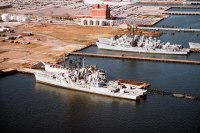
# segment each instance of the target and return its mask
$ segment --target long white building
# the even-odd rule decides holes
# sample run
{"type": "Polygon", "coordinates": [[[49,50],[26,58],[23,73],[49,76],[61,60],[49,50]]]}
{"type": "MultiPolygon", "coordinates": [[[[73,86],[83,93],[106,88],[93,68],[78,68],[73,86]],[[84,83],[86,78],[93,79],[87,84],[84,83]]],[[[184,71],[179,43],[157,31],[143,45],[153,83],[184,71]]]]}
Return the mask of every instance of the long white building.
{"type": "Polygon", "coordinates": [[[26,22],[30,21],[30,18],[28,16],[20,15],[6,13],[4,14],[2,14],[1,17],[2,21],[7,22],[11,21],[14,22],[26,22]]]}
{"type": "Polygon", "coordinates": [[[84,3],[87,4],[101,4],[116,5],[124,5],[136,3],[138,0],[84,0],[84,3]]]}

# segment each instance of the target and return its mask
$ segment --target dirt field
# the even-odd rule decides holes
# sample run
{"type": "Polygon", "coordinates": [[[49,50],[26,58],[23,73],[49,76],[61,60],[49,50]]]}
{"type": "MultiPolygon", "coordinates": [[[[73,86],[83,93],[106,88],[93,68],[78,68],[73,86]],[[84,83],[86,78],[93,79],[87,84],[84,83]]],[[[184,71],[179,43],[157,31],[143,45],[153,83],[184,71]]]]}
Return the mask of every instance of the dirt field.
{"type": "Polygon", "coordinates": [[[108,37],[112,36],[116,34],[122,34],[126,33],[126,31],[121,29],[106,27],[101,27],[79,26],[59,25],[58,25],[40,24],[42,25],[29,24],[31,25],[27,26],[27,29],[33,32],[34,32],[47,35],[52,36],[56,38],[65,42],[72,43],[88,44],[96,42],[97,38],[100,37],[104,36],[108,37]]]}
{"type": "Polygon", "coordinates": [[[90,45],[96,41],[98,37],[103,36],[112,36],[118,34],[123,34],[127,32],[127,31],[121,29],[109,28],[90,27],[72,26],[57,25],[43,24],[30,24],[24,25],[15,28],[16,33],[13,35],[17,35],[23,31],[32,31],[34,35],[32,36],[26,36],[22,38],[17,39],[18,42],[16,43],[10,41],[2,42],[4,38],[0,37],[0,70],[5,70],[11,68],[13,69],[30,68],[41,60],[47,62],[59,62],[64,60],[67,55],[71,52],[81,49],[90,45]],[[32,43],[27,45],[22,43],[24,42],[29,42],[32,43]]]}

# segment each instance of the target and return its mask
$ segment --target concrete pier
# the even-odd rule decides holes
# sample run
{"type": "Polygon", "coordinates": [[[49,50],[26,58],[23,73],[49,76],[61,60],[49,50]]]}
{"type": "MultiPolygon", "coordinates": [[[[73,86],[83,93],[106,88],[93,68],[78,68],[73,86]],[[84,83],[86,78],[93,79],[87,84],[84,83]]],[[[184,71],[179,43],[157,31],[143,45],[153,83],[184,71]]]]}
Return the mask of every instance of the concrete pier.
{"type": "Polygon", "coordinates": [[[138,29],[149,30],[161,30],[174,31],[178,31],[191,32],[200,32],[200,29],[196,29],[182,28],[169,28],[155,27],[137,27],[138,29]]]}
{"type": "Polygon", "coordinates": [[[186,4],[195,5],[200,5],[200,1],[187,1],[186,4]]]}
{"type": "Polygon", "coordinates": [[[167,11],[163,12],[163,14],[176,15],[200,15],[200,12],[189,12],[175,11],[167,11]]]}
{"type": "Polygon", "coordinates": [[[183,6],[172,6],[168,9],[175,8],[182,8],[185,9],[183,8],[195,9],[199,9],[200,7],[200,6],[195,6],[189,5],[185,5],[183,6]]]}
{"type": "Polygon", "coordinates": [[[200,61],[183,60],[173,59],[165,59],[159,58],[143,57],[133,56],[115,55],[110,55],[100,54],[86,53],[72,52],[74,53],[70,53],[70,55],[88,56],[93,57],[108,58],[126,59],[135,60],[150,61],[159,62],[174,63],[190,64],[200,65],[200,61]]]}

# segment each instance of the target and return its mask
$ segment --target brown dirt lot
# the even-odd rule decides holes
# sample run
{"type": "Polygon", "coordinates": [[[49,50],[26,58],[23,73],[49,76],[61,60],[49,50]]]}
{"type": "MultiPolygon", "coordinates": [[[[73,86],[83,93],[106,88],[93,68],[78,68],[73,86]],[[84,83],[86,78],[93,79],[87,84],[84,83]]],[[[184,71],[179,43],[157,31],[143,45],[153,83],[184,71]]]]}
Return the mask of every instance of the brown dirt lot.
{"type": "Polygon", "coordinates": [[[32,31],[35,35],[17,39],[18,43],[11,43],[10,41],[2,42],[4,38],[0,36],[0,71],[5,70],[11,68],[13,69],[30,68],[35,64],[42,60],[46,62],[59,62],[64,60],[67,55],[71,52],[76,51],[88,46],[92,43],[95,43],[99,36],[112,36],[118,34],[123,34],[128,31],[120,29],[113,28],[93,27],[71,26],[61,25],[39,24],[35,24],[34,23],[23,25],[16,28],[15,27],[16,35],[24,31],[32,31]],[[22,42],[31,42],[31,44],[26,45],[22,42]]]}
{"type": "Polygon", "coordinates": [[[52,36],[56,38],[65,42],[71,43],[71,42],[75,43],[74,42],[82,44],[88,44],[96,42],[96,41],[98,37],[107,36],[107,37],[112,36],[116,34],[123,34],[127,32],[126,30],[121,29],[117,28],[103,27],[97,27],[85,26],[81,26],[73,25],[75,26],[63,25],[53,25],[45,24],[37,25],[31,24],[27,27],[30,31],[34,32],[52,36]]]}

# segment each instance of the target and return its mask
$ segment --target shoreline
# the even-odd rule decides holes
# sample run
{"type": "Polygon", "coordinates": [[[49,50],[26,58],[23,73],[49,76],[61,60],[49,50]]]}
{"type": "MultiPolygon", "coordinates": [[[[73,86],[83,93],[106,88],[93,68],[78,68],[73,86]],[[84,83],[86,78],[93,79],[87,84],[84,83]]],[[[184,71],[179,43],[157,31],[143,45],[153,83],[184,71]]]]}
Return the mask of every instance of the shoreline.
{"type": "MultiPolygon", "coordinates": [[[[8,68],[1,70],[0,71],[0,76],[4,76],[17,73],[20,72],[20,73],[24,73],[33,75],[34,74],[34,70],[37,70],[33,68],[22,67],[24,68],[18,68],[16,69],[8,67],[8,68]]],[[[60,63],[62,62],[66,59],[68,58],[68,57],[71,53],[79,51],[87,48],[91,46],[92,45],[94,44],[88,44],[90,45],[85,45],[85,47],[76,49],[76,50],[72,52],[67,54],[65,58],[61,58],[63,59],[55,62],[53,63],[57,63],[55,64],[60,63]]],[[[28,64],[32,66],[30,67],[35,67],[36,65],[40,63],[40,61],[39,61],[35,64],[28,64]]]]}

